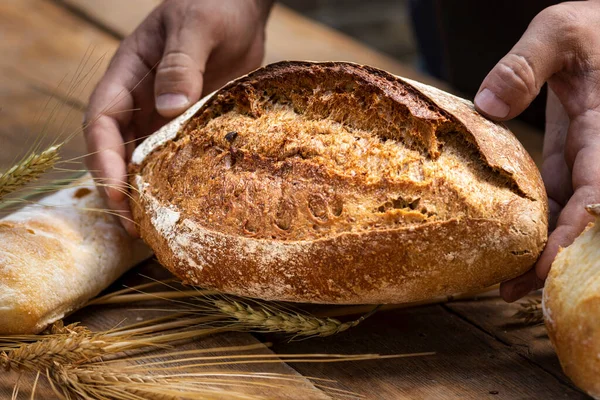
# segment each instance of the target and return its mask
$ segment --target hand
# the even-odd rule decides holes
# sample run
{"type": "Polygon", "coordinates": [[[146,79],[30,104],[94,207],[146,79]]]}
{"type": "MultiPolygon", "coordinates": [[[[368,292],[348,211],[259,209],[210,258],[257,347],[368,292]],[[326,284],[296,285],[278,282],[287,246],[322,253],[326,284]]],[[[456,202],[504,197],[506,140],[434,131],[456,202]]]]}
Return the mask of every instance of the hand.
{"type": "Polygon", "coordinates": [[[230,80],[260,66],[264,51],[264,30],[272,0],[166,0],[151,13],[131,35],[124,39],[90,99],[84,130],[89,156],[86,164],[98,182],[104,184],[108,206],[123,217],[123,224],[131,235],[136,235],[136,230],[130,219],[126,181],[127,163],[135,146],[135,141],[152,133],[166,122],[184,111],[204,94],[212,92],[230,80]]]}
{"type": "Polygon", "coordinates": [[[548,243],[533,270],[501,285],[501,295],[507,301],[513,301],[542,286],[559,248],[569,246],[592,219],[583,208],[587,205],[600,202],[600,29],[600,1],[588,1],[563,3],[546,9],[536,16],[521,39],[505,57],[496,65],[484,80],[474,101],[478,110],[492,119],[507,120],[515,117],[523,111],[538,94],[544,83],[548,82],[549,92],[546,114],[546,134],[544,140],[543,162],[541,171],[548,195],[550,210],[550,234],[548,243]]]}

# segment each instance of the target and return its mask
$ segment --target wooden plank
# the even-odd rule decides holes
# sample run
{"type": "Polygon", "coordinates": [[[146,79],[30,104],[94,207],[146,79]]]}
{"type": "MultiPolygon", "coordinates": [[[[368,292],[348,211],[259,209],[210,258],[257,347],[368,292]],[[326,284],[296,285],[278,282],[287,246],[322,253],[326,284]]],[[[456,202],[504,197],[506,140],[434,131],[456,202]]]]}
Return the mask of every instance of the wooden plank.
{"type": "Polygon", "coordinates": [[[301,374],[338,380],[346,390],[369,389],[368,399],[472,399],[559,398],[582,399],[586,397],[528,361],[511,347],[504,344],[460,318],[449,313],[440,306],[430,306],[421,308],[381,312],[368,319],[361,325],[334,337],[292,342],[276,342],[273,348],[280,354],[308,351],[319,352],[351,351],[355,353],[375,353],[390,354],[435,351],[435,355],[425,357],[334,365],[322,364],[314,365],[292,364],[301,374]]]}
{"type": "MultiPolygon", "coordinates": [[[[57,166],[63,169],[81,170],[83,166],[81,157],[85,152],[86,147],[81,132],[81,127],[85,105],[94,85],[101,75],[107,61],[101,54],[112,53],[118,45],[118,41],[83,22],[79,18],[50,2],[35,0],[8,0],[0,2],[0,52],[4,55],[0,60],[0,138],[3,145],[0,151],[0,172],[9,167],[30,150],[35,142],[42,137],[41,146],[61,142],[67,137],[73,135],[73,139],[64,146],[61,152],[63,163],[57,166]],[[77,163],[69,162],[76,157],[77,163]]],[[[52,173],[52,178],[64,177],[72,172],[52,173]]],[[[36,183],[43,184],[49,182],[49,176],[36,183]]]]}
{"type": "MultiPolygon", "coordinates": [[[[32,0],[5,0],[0,3],[0,50],[2,54],[0,61],[0,70],[4,76],[8,70],[12,76],[19,75],[52,93],[59,83],[64,82],[58,89],[60,95],[74,99],[85,105],[95,84],[102,74],[111,56],[118,45],[118,41],[69,12],[65,12],[64,8],[48,1],[32,0]],[[65,88],[65,84],[72,81],[79,70],[83,70],[87,84],[83,84],[71,91],[65,88]]],[[[81,82],[82,74],[79,79],[74,79],[81,82]]]]}
{"type": "MultiPolygon", "coordinates": [[[[16,158],[23,155],[40,135],[46,135],[45,143],[48,144],[57,138],[65,137],[80,130],[83,113],[80,105],[70,103],[54,98],[49,94],[42,91],[31,82],[21,77],[5,74],[0,76],[0,105],[2,109],[0,113],[0,140],[2,147],[0,154],[0,166],[1,170],[13,164],[16,158]]],[[[75,139],[68,143],[63,150],[63,158],[68,159],[80,156],[85,146],[82,135],[76,135],[75,139]]],[[[69,164],[68,168],[81,168],[78,166],[69,164]]]]}
{"type": "Polygon", "coordinates": [[[123,37],[129,35],[145,18],[162,0],[128,0],[124,2],[120,0],[54,0],[68,6],[75,11],[117,37],[123,37]]]}
{"type": "Polygon", "coordinates": [[[537,293],[528,296],[521,301],[509,304],[498,298],[489,298],[476,301],[462,301],[446,304],[447,308],[471,323],[477,326],[532,362],[565,383],[571,385],[570,381],[563,373],[558,359],[553,349],[543,324],[533,325],[527,325],[515,318],[514,314],[521,309],[520,303],[532,299],[540,299],[541,295],[537,293]]]}

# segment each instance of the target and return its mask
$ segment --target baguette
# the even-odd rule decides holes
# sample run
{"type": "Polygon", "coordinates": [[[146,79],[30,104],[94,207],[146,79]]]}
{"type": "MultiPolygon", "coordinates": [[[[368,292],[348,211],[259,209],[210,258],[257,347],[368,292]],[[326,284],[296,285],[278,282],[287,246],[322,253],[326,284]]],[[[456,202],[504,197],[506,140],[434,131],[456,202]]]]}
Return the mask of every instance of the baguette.
{"type": "Polygon", "coordinates": [[[232,82],[198,102],[188,112],[153,134],[135,150],[130,167],[131,184],[136,188],[131,210],[142,235],[162,264],[187,283],[209,287],[229,293],[271,300],[344,304],[359,303],[404,303],[479,289],[522,274],[536,261],[547,239],[547,199],[538,169],[517,139],[502,125],[491,122],[477,113],[471,103],[426,85],[400,78],[374,68],[347,63],[278,62],[232,82]]]}
{"type": "Polygon", "coordinates": [[[542,307],[548,334],[556,351],[565,374],[571,378],[574,383],[594,398],[600,399],[600,203],[586,207],[589,212],[596,217],[595,222],[590,224],[582,234],[569,246],[561,250],[554,261],[545,284],[542,307]]]}
{"type": "Polygon", "coordinates": [[[89,175],[70,187],[61,190],[0,220],[0,334],[35,334],[82,306],[90,299],[98,294],[128,269],[151,255],[150,250],[140,241],[129,237],[116,217],[99,211],[107,208],[89,175]]]}

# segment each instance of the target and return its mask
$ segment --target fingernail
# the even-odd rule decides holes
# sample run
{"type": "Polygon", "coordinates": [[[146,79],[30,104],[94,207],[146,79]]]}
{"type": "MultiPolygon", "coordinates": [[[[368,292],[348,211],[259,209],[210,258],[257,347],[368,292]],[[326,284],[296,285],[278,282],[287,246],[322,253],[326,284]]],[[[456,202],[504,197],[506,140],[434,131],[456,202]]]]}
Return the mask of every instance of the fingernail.
{"type": "Polygon", "coordinates": [[[492,117],[499,118],[504,118],[509,114],[510,110],[509,105],[504,102],[500,99],[489,89],[485,88],[475,96],[474,102],[478,108],[486,114],[492,117]]]}
{"type": "Polygon", "coordinates": [[[156,106],[157,110],[162,111],[178,111],[182,109],[187,107],[189,103],[189,99],[185,95],[181,94],[171,93],[160,94],[156,99],[156,106]]]}

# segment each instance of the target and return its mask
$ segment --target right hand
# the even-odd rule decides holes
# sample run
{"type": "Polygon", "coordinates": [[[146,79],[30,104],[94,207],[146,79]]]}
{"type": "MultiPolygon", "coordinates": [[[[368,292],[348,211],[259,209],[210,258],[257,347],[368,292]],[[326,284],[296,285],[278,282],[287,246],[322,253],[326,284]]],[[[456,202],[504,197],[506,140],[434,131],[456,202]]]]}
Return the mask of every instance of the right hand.
{"type": "Polygon", "coordinates": [[[215,90],[230,80],[260,66],[264,52],[265,26],[272,0],[166,0],[151,13],[130,36],[124,39],[91,97],[84,124],[84,131],[88,149],[87,166],[99,183],[103,185],[109,207],[120,215],[124,226],[130,234],[137,235],[129,209],[127,190],[127,164],[137,140],[151,134],[170,119],[182,113],[202,96],[215,90]]]}
{"type": "Polygon", "coordinates": [[[515,301],[531,291],[542,287],[559,249],[569,246],[594,218],[586,212],[585,206],[600,202],[600,86],[600,1],[563,2],[545,9],[535,17],[519,41],[504,58],[500,60],[484,80],[475,99],[477,109],[492,119],[504,121],[515,117],[521,113],[539,93],[544,83],[548,83],[549,93],[546,114],[546,126],[541,173],[546,187],[550,207],[549,234],[548,241],[534,269],[501,285],[500,292],[505,301],[515,301]]]}

